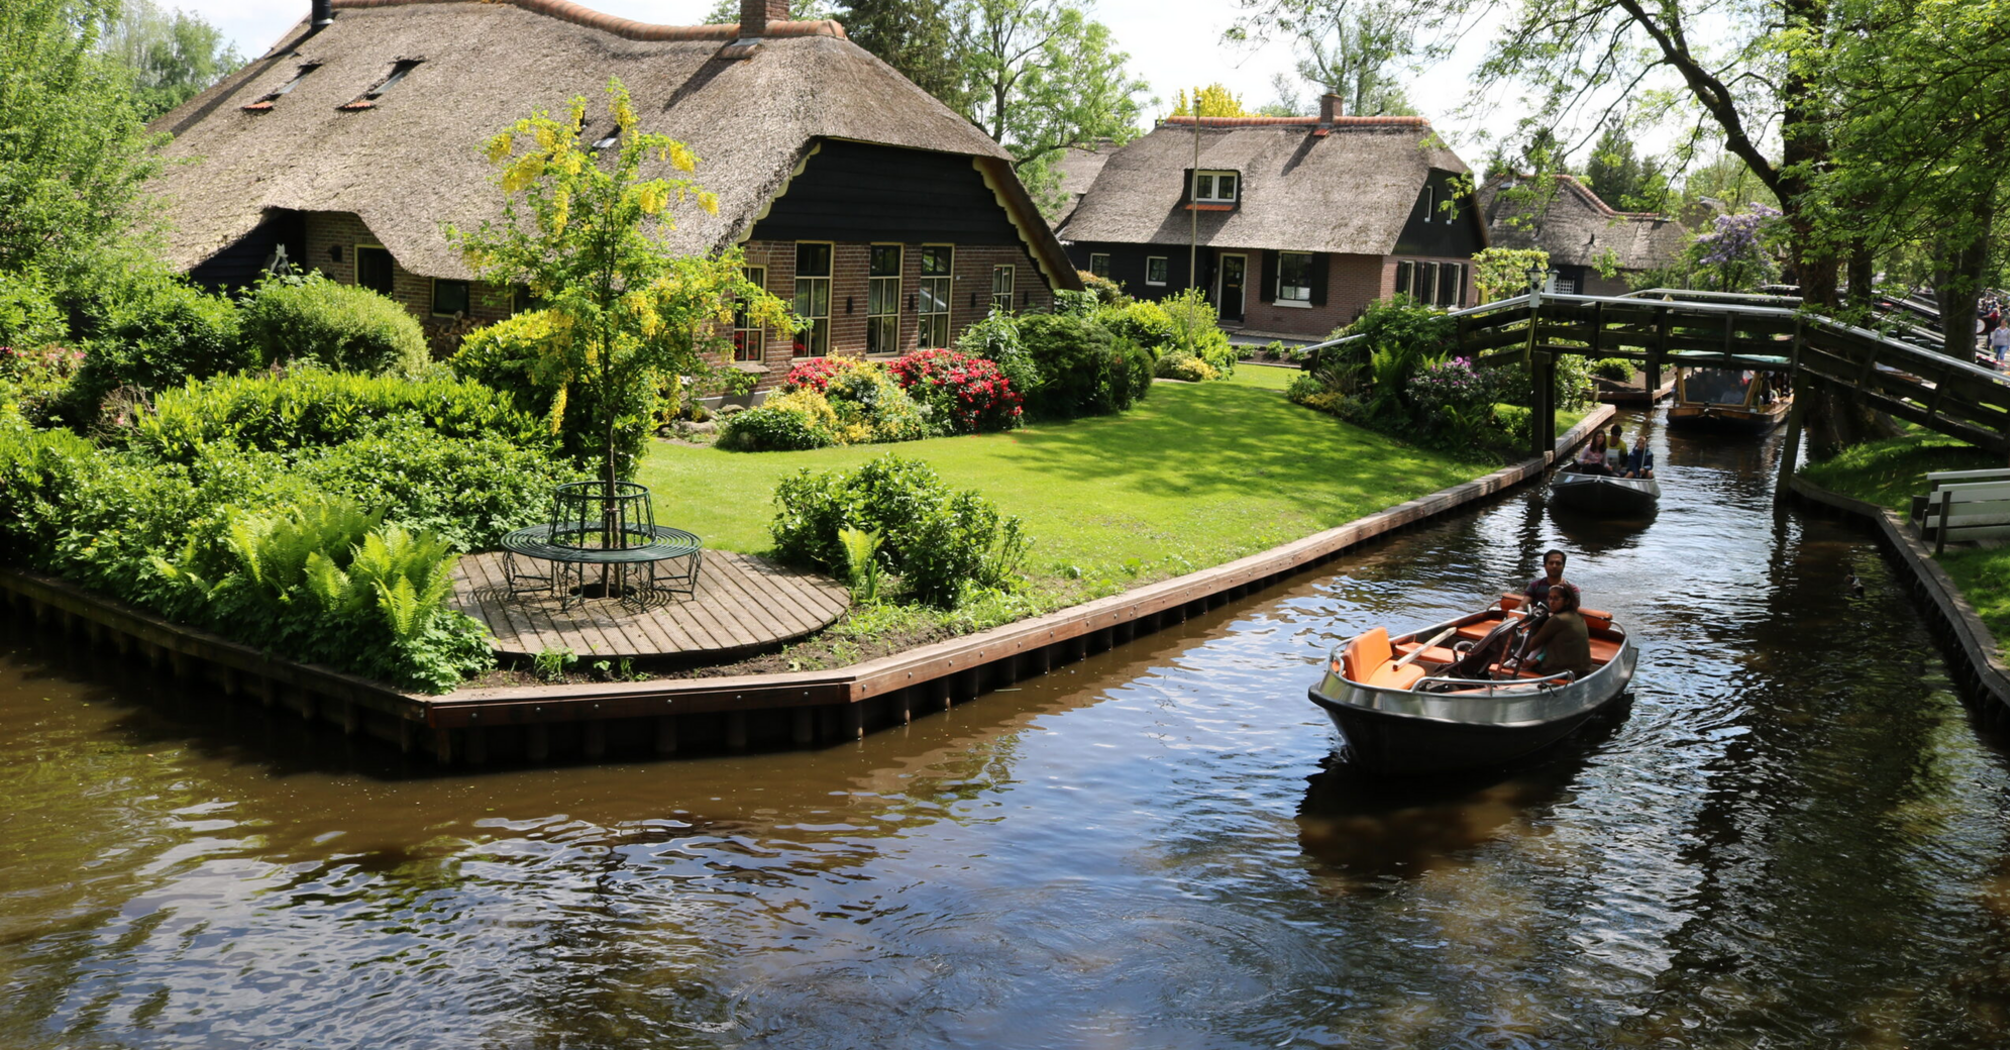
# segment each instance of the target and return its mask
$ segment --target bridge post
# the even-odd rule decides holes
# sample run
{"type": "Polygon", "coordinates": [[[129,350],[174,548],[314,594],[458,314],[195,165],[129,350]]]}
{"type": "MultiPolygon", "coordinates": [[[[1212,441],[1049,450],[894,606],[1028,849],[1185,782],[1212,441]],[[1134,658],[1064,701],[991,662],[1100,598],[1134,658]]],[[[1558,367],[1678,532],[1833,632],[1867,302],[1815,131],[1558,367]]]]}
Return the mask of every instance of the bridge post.
{"type": "Polygon", "coordinates": [[[1555,436],[1555,404],[1554,389],[1555,381],[1553,355],[1547,352],[1536,352],[1531,355],[1531,371],[1533,387],[1531,422],[1531,455],[1542,458],[1554,450],[1555,436]]]}
{"type": "Polygon", "coordinates": [[[1794,401],[1788,415],[1786,435],[1781,450],[1775,493],[1775,504],[1784,504],[1788,497],[1790,489],[1790,480],[1794,476],[1802,439],[1805,404],[1810,392],[1795,374],[1792,385],[1794,401]]]}

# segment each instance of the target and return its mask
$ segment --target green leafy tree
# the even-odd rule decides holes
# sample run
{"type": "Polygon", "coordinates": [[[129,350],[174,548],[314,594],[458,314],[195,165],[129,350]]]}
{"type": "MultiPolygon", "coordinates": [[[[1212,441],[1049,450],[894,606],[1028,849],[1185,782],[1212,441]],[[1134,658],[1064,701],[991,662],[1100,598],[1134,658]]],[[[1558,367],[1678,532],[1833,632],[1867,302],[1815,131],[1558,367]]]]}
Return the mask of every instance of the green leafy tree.
{"type": "Polygon", "coordinates": [[[1344,112],[1356,115],[1414,115],[1418,113],[1401,84],[1400,70],[1418,59],[1439,53],[1414,20],[1412,7],[1371,0],[1239,0],[1244,13],[1224,35],[1231,41],[1255,44],[1278,38],[1291,40],[1300,54],[1295,70],[1301,78],[1342,99],[1344,112]]]}
{"type": "Polygon", "coordinates": [[[1549,263],[1548,253],[1540,249],[1487,248],[1472,257],[1473,277],[1479,300],[1484,303],[1498,301],[1527,293],[1530,283],[1529,272],[1533,269],[1547,270],[1549,263]]]}
{"type": "Polygon", "coordinates": [[[1660,212],[1665,208],[1668,197],[1667,179],[1654,161],[1637,157],[1632,142],[1621,125],[1614,123],[1608,125],[1594,146],[1584,171],[1585,182],[1608,204],[1618,210],[1660,212]]]}
{"type": "Polygon", "coordinates": [[[104,32],[103,53],[129,69],[139,117],[148,121],[172,109],[242,66],[244,59],[218,28],[196,15],[182,10],[164,11],[151,0],[127,0],[104,32]]]}
{"type": "Polygon", "coordinates": [[[143,185],[158,166],[148,151],[155,139],[146,132],[123,71],[99,52],[98,38],[117,8],[111,0],[0,0],[0,279],[36,272],[64,286],[75,280],[108,250],[144,226],[143,185]]]}
{"type": "Polygon", "coordinates": [[[1023,179],[1029,170],[1044,171],[1069,146],[1107,138],[1120,145],[1135,136],[1140,107],[1136,99],[1148,86],[1125,71],[1128,55],[1116,49],[1108,28],[1091,20],[1073,0],[967,0],[959,44],[967,72],[970,95],[966,115],[1012,153],[1023,179]]]}
{"type": "Polygon", "coordinates": [[[553,431],[559,430],[574,388],[587,394],[605,442],[602,474],[610,489],[635,466],[621,455],[617,428],[648,425],[647,403],[669,378],[704,370],[725,351],[736,306],[760,327],[799,328],[780,300],[745,279],[738,249],[702,256],[676,256],[661,239],[675,227],[673,205],[716,210],[716,199],[689,176],[699,162],[685,145],[658,133],[642,132],[625,86],[613,79],[606,91],[620,142],[610,157],[581,145],[588,101],[576,97],[561,119],[538,112],[494,136],[487,149],[505,199],[502,223],[485,223],[472,235],[451,231],[474,270],[491,283],[527,286],[552,321],[529,366],[532,382],[559,390],[551,409],[553,431]],[[644,163],[672,169],[666,177],[644,177],[644,163]]]}
{"type": "Polygon", "coordinates": [[[852,0],[835,13],[852,42],[881,59],[925,91],[959,112],[968,111],[968,86],[965,80],[961,38],[958,29],[964,8],[937,0],[852,0]]]}

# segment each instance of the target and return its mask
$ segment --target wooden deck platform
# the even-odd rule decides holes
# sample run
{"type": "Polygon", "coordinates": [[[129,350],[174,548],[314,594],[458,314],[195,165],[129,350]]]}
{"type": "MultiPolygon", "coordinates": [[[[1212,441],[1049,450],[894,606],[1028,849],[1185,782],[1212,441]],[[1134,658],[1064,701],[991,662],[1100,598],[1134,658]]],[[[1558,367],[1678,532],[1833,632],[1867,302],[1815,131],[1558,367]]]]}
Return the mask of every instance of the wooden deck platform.
{"type": "Polygon", "coordinates": [[[756,557],[718,550],[706,551],[696,593],[690,597],[664,596],[641,606],[594,598],[561,610],[558,598],[539,593],[508,594],[499,551],[463,557],[458,564],[451,606],[489,625],[499,654],[533,656],[547,649],[568,649],[583,659],[600,656],[622,658],[683,657],[727,658],[768,648],[808,635],[833,623],[849,606],[849,592],[834,580],[786,568],[756,557]]]}

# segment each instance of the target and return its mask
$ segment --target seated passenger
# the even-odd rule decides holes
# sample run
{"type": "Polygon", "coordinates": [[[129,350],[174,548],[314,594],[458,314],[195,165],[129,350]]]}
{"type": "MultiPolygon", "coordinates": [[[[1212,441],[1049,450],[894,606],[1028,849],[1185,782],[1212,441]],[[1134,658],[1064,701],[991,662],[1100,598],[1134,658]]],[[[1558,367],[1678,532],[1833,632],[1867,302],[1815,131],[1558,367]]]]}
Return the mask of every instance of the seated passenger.
{"type": "Polygon", "coordinates": [[[1632,451],[1625,459],[1619,476],[1629,478],[1653,478],[1654,459],[1652,451],[1648,444],[1646,429],[1644,425],[1632,451]]]}
{"type": "Polygon", "coordinates": [[[1563,572],[1568,558],[1562,550],[1551,549],[1543,555],[1543,573],[1533,578],[1524,588],[1523,595],[1529,606],[1547,602],[1550,589],[1556,586],[1566,587],[1573,595],[1577,595],[1577,587],[1563,580],[1563,572]]]}
{"type": "Polygon", "coordinates": [[[1590,674],[1593,668],[1590,652],[1588,627],[1580,614],[1577,596],[1573,588],[1559,585],[1551,588],[1548,598],[1550,614],[1527,643],[1526,650],[1533,654],[1525,659],[1522,666],[1526,670],[1552,674],[1568,671],[1580,679],[1590,674]]]}
{"type": "Polygon", "coordinates": [[[1590,442],[1575,465],[1574,470],[1579,473],[1608,475],[1614,473],[1608,462],[1608,451],[1606,435],[1602,430],[1594,434],[1590,442]]]}
{"type": "Polygon", "coordinates": [[[1609,429],[1607,447],[1607,464],[1615,469],[1626,460],[1628,453],[1628,448],[1623,440],[1621,425],[1615,421],[1609,429]]]}

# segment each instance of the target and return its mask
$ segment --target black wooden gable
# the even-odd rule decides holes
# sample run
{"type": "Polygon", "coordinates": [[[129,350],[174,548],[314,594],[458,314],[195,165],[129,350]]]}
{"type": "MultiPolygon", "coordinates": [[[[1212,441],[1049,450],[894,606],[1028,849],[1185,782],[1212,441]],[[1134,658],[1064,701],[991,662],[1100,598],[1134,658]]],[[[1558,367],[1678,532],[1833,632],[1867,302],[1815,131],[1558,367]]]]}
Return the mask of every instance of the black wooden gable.
{"type": "Polygon", "coordinates": [[[1022,242],[1016,227],[968,155],[939,153],[826,139],[750,233],[753,240],[784,241],[892,242],[1015,245],[1022,242]]]}
{"type": "Polygon", "coordinates": [[[1392,254],[1438,257],[1468,257],[1485,247],[1482,231],[1484,219],[1470,196],[1457,196],[1455,209],[1447,212],[1443,202],[1453,199],[1456,189],[1467,180],[1445,170],[1433,169],[1419,194],[1392,254]]]}

